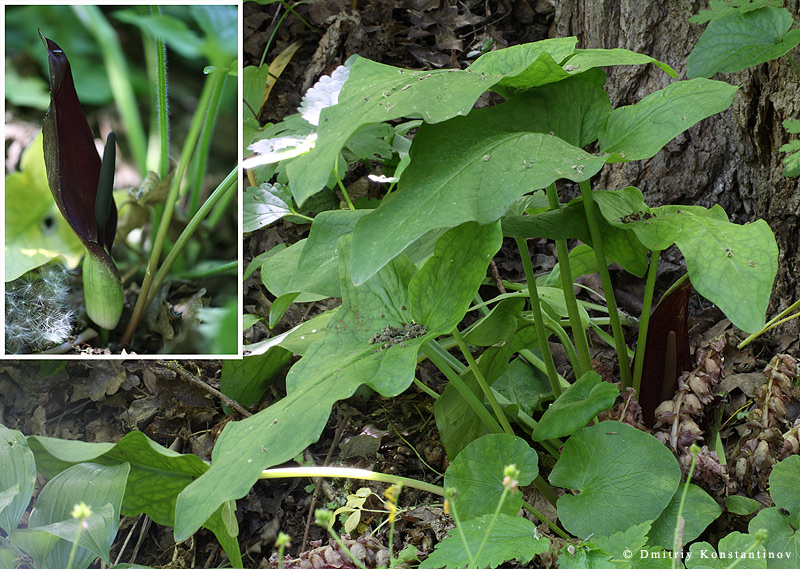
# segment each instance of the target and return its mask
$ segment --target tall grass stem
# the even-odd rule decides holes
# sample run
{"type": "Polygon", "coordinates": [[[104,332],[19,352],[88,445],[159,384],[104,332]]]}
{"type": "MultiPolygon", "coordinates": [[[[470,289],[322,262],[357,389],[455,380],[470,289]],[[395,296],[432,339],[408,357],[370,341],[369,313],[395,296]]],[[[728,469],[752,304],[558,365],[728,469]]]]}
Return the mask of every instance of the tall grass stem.
{"type": "Polygon", "coordinates": [[[124,123],[134,163],[143,176],[146,172],[147,139],[131,81],[126,59],[116,32],[102,13],[99,7],[94,5],[73,5],[73,9],[79,19],[95,38],[100,46],[113,95],[121,117],[124,123]]]}
{"type": "Polygon", "coordinates": [[[137,327],[149,303],[152,282],[158,268],[161,253],[164,247],[175,206],[178,198],[181,184],[184,177],[198,141],[202,127],[205,121],[212,93],[217,82],[221,80],[220,74],[225,73],[216,69],[208,76],[203,88],[184,143],[176,174],[173,179],[164,207],[140,291],[130,320],[121,340],[122,346],[127,346],[130,342],[137,327]]]}

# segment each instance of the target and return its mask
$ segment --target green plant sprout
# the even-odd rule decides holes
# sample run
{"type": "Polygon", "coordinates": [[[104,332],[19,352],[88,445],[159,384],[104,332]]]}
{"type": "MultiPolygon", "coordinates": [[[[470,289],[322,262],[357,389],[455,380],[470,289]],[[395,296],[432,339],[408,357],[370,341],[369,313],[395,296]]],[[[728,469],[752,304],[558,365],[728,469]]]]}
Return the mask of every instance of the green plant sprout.
{"type": "Polygon", "coordinates": [[[278,547],[278,563],[279,569],[283,569],[283,557],[285,549],[290,543],[290,539],[288,535],[283,532],[279,532],[278,536],[276,540],[276,547],[278,547]]]}

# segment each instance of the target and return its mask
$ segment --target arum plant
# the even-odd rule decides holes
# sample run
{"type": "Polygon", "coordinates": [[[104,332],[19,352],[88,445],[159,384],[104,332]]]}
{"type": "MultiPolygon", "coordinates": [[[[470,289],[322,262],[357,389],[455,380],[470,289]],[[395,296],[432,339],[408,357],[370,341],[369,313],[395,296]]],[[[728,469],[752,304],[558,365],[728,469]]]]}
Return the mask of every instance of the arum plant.
{"type": "Polygon", "coordinates": [[[117,223],[117,211],[112,196],[115,156],[115,134],[109,133],[102,161],[95,147],[93,133],[83,112],[76,93],[70,66],[65,53],[55,42],[38,33],[48,52],[51,103],[43,122],[43,142],[48,184],[61,213],[84,246],[83,282],[87,316],[104,330],[115,329],[121,317],[124,297],[121,278],[111,254],[117,223]]]}
{"type": "MultiPolygon", "coordinates": [[[[114,134],[110,134],[103,160],[95,149],[92,131],[81,108],[67,56],[57,43],[41,37],[48,51],[52,99],[43,130],[44,152],[49,186],[60,211],[85,250],[83,269],[87,316],[103,330],[121,329],[124,295],[122,282],[141,277],[138,296],[115,341],[120,346],[131,346],[139,342],[134,336],[145,313],[161,290],[168,304],[182,301],[170,295],[166,279],[173,267],[182,274],[194,272],[198,279],[221,266],[231,273],[237,265],[226,260],[208,259],[211,268],[202,267],[207,253],[220,254],[219,244],[229,235],[236,239],[231,206],[238,168],[234,165],[214,191],[203,195],[217,116],[231,94],[224,91],[229,75],[237,75],[236,40],[237,11],[231,6],[196,6],[187,10],[203,34],[199,34],[168,11],[115,10],[114,17],[138,27],[155,46],[144,54],[157,72],[152,79],[156,96],[152,140],[153,167],[161,174],[151,173],[139,188],[128,190],[129,199],[121,209],[116,263],[126,268],[117,270],[112,254],[118,216],[111,194],[114,177],[114,134]],[[206,58],[205,81],[184,140],[177,142],[169,130],[166,66],[168,45],[185,58],[206,58]],[[208,247],[190,243],[199,233],[214,242],[208,247]],[[182,31],[165,38],[161,25],[166,22],[182,31]],[[179,148],[179,158],[170,162],[170,148],[179,148]],[[218,237],[213,231],[224,223],[228,231],[218,237]],[[128,237],[134,229],[142,232],[139,242],[128,237]]],[[[109,76],[126,79],[128,74],[119,72],[125,62],[115,34],[97,34],[101,50],[119,56],[106,62],[109,76]]],[[[209,343],[196,349],[210,348],[216,336],[212,323],[216,316],[209,309],[199,321],[205,325],[197,341],[209,343]]],[[[179,326],[199,323],[191,317],[201,304],[177,317],[158,301],[156,309],[171,316],[179,326]]],[[[168,342],[176,330],[171,323],[154,331],[149,325],[142,333],[143,338],[159,337],[168,342]]],[[[107,26],[103,14],[91,12],[83,21],[93,29],[107,26]]],[[[129,149],[135,144],[125,114],[120,110],[129,149]]],[[[117,104],[125,107],[130,99],[116,96],[117,104]]],[[[230,294],[222,282],[213,285],[230,294]]],[[[222,255],[227,257],[234,250],[230,245],[222,255]]],[[[203,288],[202,295],[214,294],[203,288]]]]}

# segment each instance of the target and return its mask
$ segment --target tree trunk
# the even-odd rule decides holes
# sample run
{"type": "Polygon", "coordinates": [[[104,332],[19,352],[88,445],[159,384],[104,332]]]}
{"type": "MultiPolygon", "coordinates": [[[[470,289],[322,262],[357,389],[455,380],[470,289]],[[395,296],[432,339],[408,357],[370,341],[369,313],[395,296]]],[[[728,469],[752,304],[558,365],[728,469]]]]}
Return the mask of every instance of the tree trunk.
{"type": "MultiPolygon", "coordinates": [[[[800,118],[800,79],[784,57],[737,73],[715,77],[741,86],[732,105],[727,111],[703,121],[675,139],[650,160],[620,164],[605,168],[598,185],[611,189],[633,185],[641,189],[648,204],[657,205],[678,203],[710,206],[719,203],[733,221],[744,223],[763,217],[775,233],[780,253],[778,272],[767,318],[798,300],[798,268],[800,264],[800,179],[782,177],[784,154],[777,149],[791,138],[781,124],[784,119],[800,118]]],[[[686,2],[623,0],[562,0],[557,3],[552,35],[559,37],[577,36],[579,48],[624,48],[649,55],[672,66],[681,79],[685,79],[687,58],[705,27],[689,23],[687,18],[708,6],[705,1],[686,2]]],[[[606,86],[614,106],[632,104],[653,91],[661,89],[674,80],[653,65],[611,68],[606,86]]],[[[789,0],[784,4],[799,22],[800,0],[789,0]]],[[[784,326],[783,332],[797,335],[800,325],[797,318],[784,326]]],[[[800,59],[800,48],[796,48],[787,55],[800,59]]]]}

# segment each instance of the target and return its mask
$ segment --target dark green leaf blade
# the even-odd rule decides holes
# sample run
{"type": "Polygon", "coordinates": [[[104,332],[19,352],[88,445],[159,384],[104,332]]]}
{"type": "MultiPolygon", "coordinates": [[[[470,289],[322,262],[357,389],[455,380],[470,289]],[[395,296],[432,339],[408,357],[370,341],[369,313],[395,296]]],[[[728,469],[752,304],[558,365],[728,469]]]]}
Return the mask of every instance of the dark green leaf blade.
{"type": "Polygon", "coordinates": [[[582,73],[592,68],[601,67],[627,65],[646,65],[650,62],[672,77],[677,77],[677,73],[670,66],[644,54],[631,51],[626,49],[615,48],[613,49],[576,49],[574,53],[565,64],[565,68],[571,73],[582,73]]]}
{"type": "MultiPolygon", "coordinates": [[[[91,549],[83,550],[76,558],[79,565],[95,555],[109,563],[110,547],[116,535],[119,516],[127,479],[130,469],[129,464],[121,464],[114,466],[103,466],[95,464],[77,464],[56,475],[44,488],[37,499],[36,506],[30,517],[29,528],[38,528],[71,519],[71,511],[77,503],[84,502],[98,512],[98,517],[102,518],[100,511],[104,505],[109,504],[113,507],[110,518],[96,526],[91,526],[92,530],[87,539],[81,538],[80,544],[91,549]]],[[[51,555],[55,559],[63,560],[68,558],[71,544],[60,540],[55,546],[51,555]]],[[[69,533],[69,528],[52,528],[50,532],[65,538],[69,533]]]]}
{"type": "Polygon", "coordinates": [[[762,545],[771,558],[769,569],[796,569],[796,561],[800,556],[800,532],[797,528],[796,515],[793,522],[791,517],[783,514],[778,507],[762,509],[750,522],[747,529],[752,533],[764,528],[768,533],[768,541],[762,545]]]}
{"type": "Polygon", "coordinates": [[[474,110],[468,117],[460,117],[435,125],[422,125],[411,146],[411,162],[401,178],[398,190],[358,222],[354,231],[353,278],[356,283],[363,282],[425,232],[442,227],[453,227],[469,221],[487,225],[499,219],[520,196],[533,190],[543,188],[560,178],[581,181],[588,179],[602,168],[605,159],[588,153],[553,135],[535,132],[537,108],[533,102],[511,102],[491,108],[474,110]]]}
{"type": "MultiPolygon", "coordinates": [[[[460,521],[464,521],[493,513],[497,510],[499,500],[504,491],[503,483],[505,467],[514,464],[521,471],[518,479],[520,487],[528,485],[538,476],[538,458],[536,453],[523,439],[505,434],[488,434],[470,443],[456,456],[445,473],[445,487],[457,491],[454,499],[460,521]]],[[[499,512],[514,516],[522,506],[522,497],[520,493],[507,496],[499,512]]]]}
{"type": "Polygon", "coordinates": [[[538,536],[535,525],[527,519],[500,513],[494,520],[491,514],[464,522],[457,531],[452,529],[447,536],[418,568],[421,569],[461,569],[470,565],[470,559],[460,536],[462,532],[469,547],[473,548],[472,554],[477,555],[479,546],[492,525],[485,546],[478,557],[474,560],[477,567],[489,567],[493,569],[505,561],[514,559],[525,565],[536,555],[543,553],[548,549],[550,544],[547,538],[538,536]]]}
{"type": "Polygon", "coordinates": [[[370,210],[334,210],[322,212],[314,218],[308,238],[297,263],[297,269],[290,283],[292,291],[317,294],[328,297],[341,297],[339,277],[337,244],[341,236],[352,232],[358,220],[367,214],[370,210]]]}
{"type": "Polygon", "coordinates": [[[798,489],[797,482],[800,478],[800,456],[794,455],[785,458],[775,465],[769,477],[769,482],[770,494],[776,506],[789,511],[790,515],[796,516],[800,516],[800,489],[798,489]]]}
{"type": "Polygon", "coordinates": [[[461,321],[485,274],[490,261],[502,244],[502,233],[499,223],[484,225],[470,222],[451,229],[437,240],[434,254],[411,280],[408,290],[411,312],[415,321],[428,327],[429,332],[440,334],[449,332],[461,321]]]}
{"type": "MultiPolygon", "coordinates": [[[[116,465],[127,463],[131,465],[122,506],[122,514],[132,516],[144,512],[158,524],[173,526],[175,518],[175,501],[179,492],[210,467],[194,454],[183,455],[162,447],[138,431],[132,431],[115,444],[109,443],[92,443],[34,436],[28,437],[28,443],[36,456],[37,468],[46,476],[51,477],[74,464],[88,462],[104,465],[116,465]]],[[[219,505],[200,523],[213,531],[230,556],[238,555],[238,550],[229,549],[231,541],[217,532],[223,525],[219,519],[223,508],[219,505]]]]}
{"type": "Polygon", "coordinates": [[[468,114],[477,98],[498,80],[460,70],[438,70],[426,71],[406,70],[378,63],[359,57],[354,63],[338,99],[338,104],[322,110],[316,145],[313,150],[288,162],[287,169],[293,195],[299,206],[324,187],[333,169],[340,151],[347,141],[361,126],[402,117],[420,117],[429,122],[438,122],[455,116],[468,114]]]}
{"type": "Polygon", "coordinates": [[[0,526],[7,534],[17,527],[28,506],[33,493],[36,480],[36,466],[33,454],[29,448],[24,436],[18,431],[9,429],[0,423],[0,464],[4,464],[0,471],[0,491],[8,492],[7,496],[10,500],[5,508],[0,508],[0,526]]]}
{"type": "MultiPolygon", "coordinates": [[[[690,483],[686,495],[686,504],[692,504],[689,508],[684,507],[681,513],[683,533],[683,538],[686,543],[693,541],[716,519],[721,515],[722,511],[719,505],[709,494],[699,487],[690,483]]],[[[678,515],[684,487],[686,483],[682,483],[667,507],[653,523],[649,535],[648,544],[669,549],[673,548],[675,527],[678,523],[678,515]]]]}
{"type": "Polygon", "coordinates": [[[545,412],[533,433],[533,440],[540,441],[568,436],[587,425],[597,414],[605,410],[610,409],[619,393],[619,389],[612,384],[603,381],[598,373],[591,371],[585,374],[566,390],[560,396],[545,412]]]}
{"type": "MultiPolygon", "coordinates": [[[[503,232],[505,237],[521,238],[578,239],[591,246],[592,242],[581,197],[577,197],[560,209],[541,212],[535,215],[519,216],[505,216],[502,220],[503,232]]],[[[625,270],[642,278],[647,270],[647,250],[635,236],[630,236],[629,232],[611,224],[603,216],[596,216],[607,258],[620,264],[625,270]]]]}
{"type": "Polygon", "coordinates": [[[792,551],[781,550],[784,554],[788,553],[787,559],[775,562],[774,557],[768,565],[767,555],[769,540],[766,545],[757,543],[753,534],[745,534],[735,531],[723,537],[719,542],[716,549],[709,543],[702,541],[694,542],[690,547],[686,565],[687,569],[727,569],[737,558],[740,562],[735,565],[741,569],[787,569],[795,566],[795,561],[790,558],[792,551]],[[790,560],[789,564],[784,565],[780,562],[790,560]],[[747,556],[742,554],[748,552],[747,556]]]}
{"type": "Polygon", "coordinates": [[[280,184],[264,183],[257,187],[247,187],[244,193],[243,208],[243,233],[251,233],[276,221],[292,213],[291,195],[288,189],[280,184]]]}
{"type": "Polygon", "coordinates": [[[690,279],[697,292],[719,306],[736,326],[747,332],[753,332],[762,327],[778,265],[778,250],[774,235],[768,225],[762,220],[744,225],[733,224],[719,205],[707,209],[700,206],[663,206],[650,209],[644,202],[640,191],[633,186],[617,191],[595,191],[595,200],[608,223],[617,227],[632,230],[643,245],[652,250],[662,250],[675,243],[686,259],[690,279]],[[741,302],[743,294],[747,296],[748,302],[741,302]],[[640,216],[633,219],[629,215],[640,216]]]}
{"type": "Polygon", "coordinates": [[[726,83],[704,79],[675,82],[662,90],[652,93],[633,105],[620,107],[611,112],[604,131],[599,136],[600,151],[611,154],[608,162],[640,160],[652,157],[671,140],[701,120],[725,110],[730,106],[737,87],[726,83]]]}
{"type": "MultiPolygon", "coordinates": [[[[505,49],[487,52],[470,65],[468,69],[474,73],[492,76],[517,77],[526,72],[530,66],[535,65],[542,55],[546,54],[557,64],[574,52],[577,41],[577,37],[567,37],[565,38],[553,38],[541,41],[513,46],[505,49]]],[[[532,88],[535,85],[527,85],[532,88]]]]}
{"type": "Polygon", "coordinates": [[[227,360],[223,362],[220,388],[223,393],[245,406],[253,405],[259,401],[280,371],[286,366],[291,358],[291,353],[277,346],[263,354],[245,357],[241,360],[227,360]]]}
{"type": "Polygon", "coordinates": [[[767,6],[745,13],[736,13],[713,20],[709,25],[695,46],[687,61],[687,76],[691,78],[710,77],[717,73],[731,73],[781,57],[800,43],[800,29],[789,30],[793,22],[792,14],[784,8],[767,6]]]}

